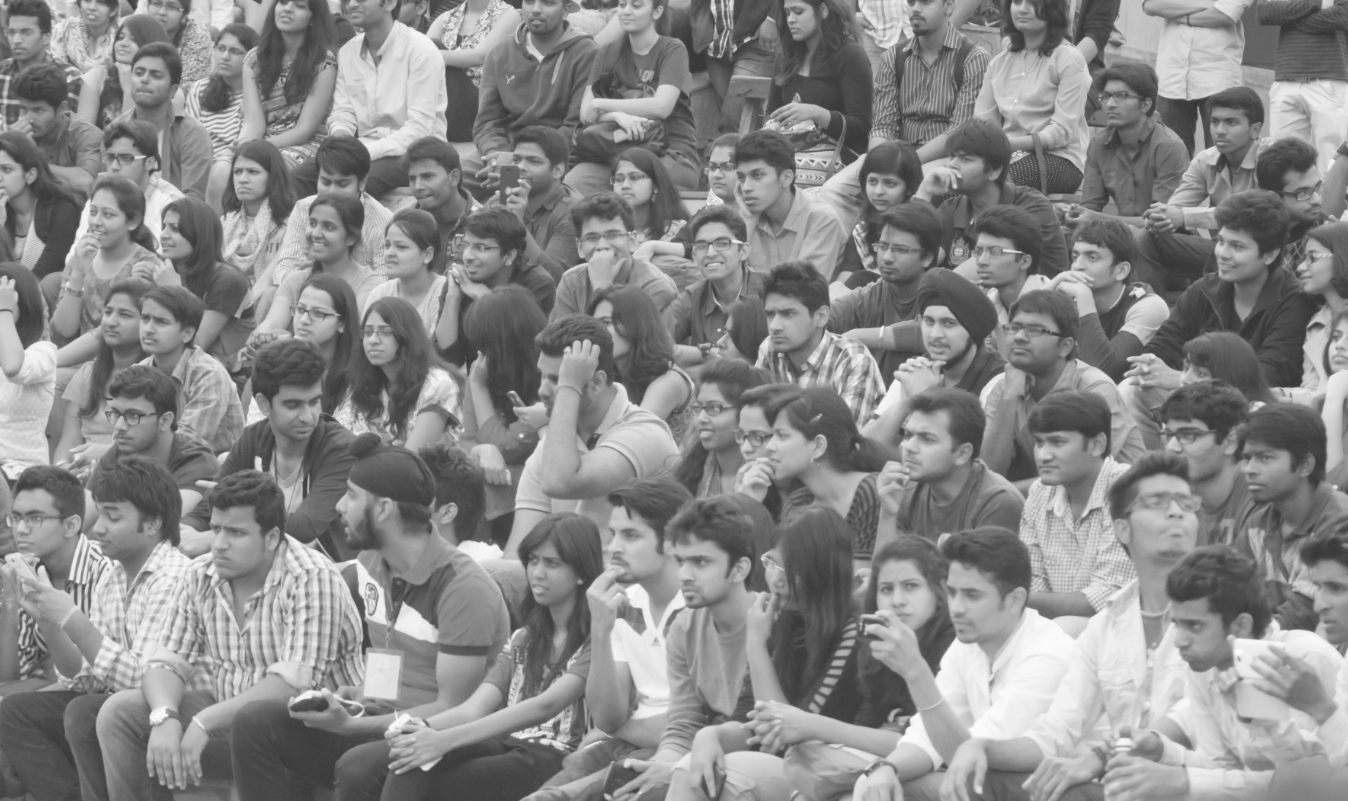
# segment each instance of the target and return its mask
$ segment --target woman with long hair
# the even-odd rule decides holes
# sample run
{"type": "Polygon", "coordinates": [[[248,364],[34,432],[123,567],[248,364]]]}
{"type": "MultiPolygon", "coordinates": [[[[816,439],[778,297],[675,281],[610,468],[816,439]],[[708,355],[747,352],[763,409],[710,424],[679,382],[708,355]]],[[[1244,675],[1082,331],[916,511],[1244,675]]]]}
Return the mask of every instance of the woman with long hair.
{"type": "Polygon", "coordinates": [[[1184,358],[1179,385],[1185,386],[1202,381],[1217,379],[1224,381],[1239,390],[1252,405],[1251,410],[1279,400],[1271,390],[1252,346],[1241,335],[1231,332],[1214,332],[1199,336],[1184,345],[1184,358]]]}
{"type": "MultiPolygon", "coordinates": [[[[706,740],[715,738],[725,755],[726,784],[736,793],[746,792],[764,799],[790,798],[791,791],[780,755],[785,745],[778,723],[783,716],[796,715],[828,721],[826,725],[846,725],[853,720],[861,702],[857,670],[860,640],[853,594],[850,531],[841,516],[827,508],[811,508],[777,526],[778,543],[761,557],[770,593],[760,595],[749,609],[744,642],[749,676],[732,720],[697,733],[692,750],[696,754],[706,740]],[[758,751],[747,750],[756,743],[758,751]]],[[[675,771],[668,798],[677,801],[703,797],[694,791],[703,779],[692,771],[675,771]]]]}
{"type": "Polygon", "coordinates": [[[612,177],[613,191],[633,207],[639,244],[633,252],[633,257],[653,261],[660,257],[688,260],[691,255],[689,237],[686,227],[688,216],[682,201],[679,189],[661,160],[644,147],[634,147],[623,151],[616,161],[612,177]]]}
{"type": "Polygon", "coordinates": [[[145,197],[140,187],[127,178],[106,173],[96,181],[91,191],[88,207],[89,221],[87,233],[71,247],[63,273],[58,299],[51,316],[52,334],[70,341],[100,326],[108,291],[114,283],[134,276],[157,284],[174,285],[181,283],[172,267],[164,264],[154,252],[157,243],[145,225],[145,197]]]}
{"type": "Polygon", "coordinates": [[[288,219],[295,203],[285,159],[274,145],[264,139],[244,142],[234,154],[228,181],[222,199],[223,259],[241,269],[253,284],[258,318],[265,318],[275,291],[272,275],[288,219]]]}
{"type": "Polygon", "coordinates": [[[0,314],[0,371],[4,380],[0,382],[0,463],[7,462],[22,467],[49,464],[49,447],[45,433],[54,399],[57,369],[57,347],[43,337],[46,325],[45,304],[38,279],[23,265],[13,262],[0,263],[0,310],[10,314],[0,314]]]}
{"type": "Polygon", "coordinates": [[[976,116],[999,124],[1008,136],[1013,153],[1007,176],[1013,183],[1054,193],[1073,193],[1080,187],[1090,135],[1084,111],[1091,81],[1083,54],[1068,40],[1071,25],[1067,0],[1001,0],[1003,35],[1010,41],[1007,48],[990,59],[974,112],[976,116]],[[1042,149],[1047,176],[1041,174],[1038,150],[1042,149]]]}
{"type": "Polygon", "coordinates": [[[354,797],[404,801],[425,801],[453,796],[481,801],[518,801],[538,788],[561,768],[563,759],[578,748],[586,729],[584,694],[590,659],[590,615],[585,593],[604,567],[599,529],[591,520],[569,512],[545,517],[521,542],[519,553],[531,590],[523,600],[523,626],[514,633],[488,678],[467,701],[426,721],[409,723],[388,742],[358,747],[389,749],[392,760],[387,778],[362,769],[358,775],[345,776],[338,766],[337,786],[352,788],[354,797]],[[419,768],[436,760],[426,771],[419,768]]]}
{"type": "Polygon", "coordinates": [[[4,201],[0,208],[0,221],[13,243],[14,259],[32,271],[39,279],[63,269],[80,221],[80,201],[66,186],[55,178],[43,153],[28,135],[12,131],[0,133],[0,197],[4,201]]]}
{"type": "Polygon", "coordinates": [[[1332,320],[1328,344],[1323,355],[1328,376],[1324,384],[1325,392],[1321,410],[1321,416],[1326,428],[1326,453],[1325,480],[1341,489],[1348,485],[1348,462],[1344,459],[1348,450],[1348,311],[1337,314],[1332,320]]]}
{"type": "Polygon", "coordinates": [[[475,85],[480,86],[482,67],[488,52],[496,45],[509,38],[522,21],[519,11],[504,0],[464,0],[432,21],[425,35],[443,45],[441,52],[446,67],[463,69],[475,85]]]}
{"type": "Polygon", "coordinates": [[[844,516],[852,530],[854,556],[863,568],[871,563],[881,508],[875,480],[885,463],[899,458],[894,451],[860,434],[847,404],[834,390],[818,387],[778,394],[766,410],[773,427],[773,436],[766,446],[774,480],[789,483],[794,488],[787,497],[782,512],[783,520],[803,507],[822,505],[844,516]]]}
{"type": "Polygon", "coordinates": [[[174,200],[165,209],[162,216],[161,249],[164,257],[172,263],[183,285],[201,299],[207,308],[197,329],[194,344],[228,365],[247,340],[255,326],[251,289],[247,276],[236,267],[224,261],[221,250],[223,237],[220,219],[205,202],[189,197],[174,200]]]}
{"type": "Polygon", "coordinates": [[[126,109],[135,108],[132,97],[131,64],[135,53],[140,47],[153,42],[170,42],[169,38],[162,25],[153,17],[147,14],[132,14],[119,23],[110,52],[106,59],[91,67],[82,77],[77,113],[81,118],[101,129],[105,128],[126,109]]]}
{"type": "Polygon", "coordinates": [[[446,293],[446,276],[434,273],[440,242],[437,223],[431,213],[409,206],[396,212],[386,228],[383,253],[386,274],[389,280],[377,286],[370,292],[365,301],[366,306],[383,297],[397,297],[406,301],[416,309],[422,320],[428,336],[435,337],[440,324],[446,293]]]}
{"type": "Polygon", "coordinates": [[[1319,299],[1320,307],[1307,324],[1303,346],[1303,380],[1299,387],[1273,389],[1279,396],[1307,405],[1325,393],[1329,372],[1326,357],[1334,318],[1348,310],[1348,223],[1334,222],[1315,227],[1307,233],[1303,257],[1294,267],[1303,293],[1319,299]]]}
{"type": "Polygon", "coordinates": [[[595,293],[587,312],[606,326],[612,336],[616,372],[615,380],[623,385],[631,402],[655,414],[668,423],[676,443],[681,443],[695,415],[691,410],[694,388],[693,379],[673,360],[673,340],[650,296],[638,286],[608,286],[595,293]]]}
{"type": "Polygon", "coordinates": [[[880,279],[873,249],[881,234],[881,227],[878,223],[879,216],[907,202],[923,180],[922,164],[916,150],[908,143],[885,141],[870,149],[863,158],[859,176],[862,198],[863,212],[844,248],[839,274],[851,273],[846,282],[849,287],[857,287],[880,279]]]}
{"type": "Polygon", "coordinates": [[[538,429],[519,416],[519,410],[537,403],[540,383],[535,338],[547,326],[547,318],[529,291],[520,285],[509,284],[496,288],[470,306],[463,321],[466,339],[477,355],[469,371],[468,388],[464,402],[462,446],[477,460],[485,475],[487,506],[485,514],[497,545],[504,546],[512,527],[516,487],[525,462],[538,445],[538,429]],[[517,409],[512,393],[522,406],[517,409]]]}
{"type": "Polygon", "coordinates": [[[701,366],[696,397],[689,409],[695,413],[696,436],[687,438],[683,445],[683,454],[674,472],[674,477],[698,498],[732,493],[744,456],[736,439],[739,423],[740,401],[746,391],[768,383],[771,379],[767,373],[743,361],[726,359],[714,359],[701,366]]]}
{"type": "Polygon", "coordinates": [[[772,420],[768,410],[773,406],[778,395],[795,391],[795,386],[786,384],[768,384],[741,392],[737,427],[734,437],[740,448],[742,461],[734,481],[734,492],[762,503],[774,519],[780,519],[784,495],[775,479],[773,465],[768,456],[767,446],[774,436],[772,420]]]}
{"type": "Polygon", "coordinates": [[[727,319],[724,333],[714,346],[713,351],[719,358],[736,359],[755,364],[763,341],[767,338],[767,324],[765,308],[762,298],[752,296],[747,296],[734,302],[727,311],[727,319]]]}
{"type": "Polygon", "coordinates": [[[415,308],[399,298],[383,298],[369,305],[364,312],[361,331],[362,346],[351,363],[350,396],[334,417],[356,435],[370,430],[388,441],[398,441],[412,451],[443,441],[452,443],[454,430],[461,422],[462,389],[460,380],[438,359],[415,308]]]}
{"type": "MultiPolygon", "coordinates": [[[[186,85],[207,77],[211,67],[211,34],[209,29],[191,17],[192,0],[156,0],[146,4],[146,9],[163,27],[169,38],[169,42],[177,48],[182,62],[182,83],[186,85]]],[[[196,2],[207,2],[210,0],[196,0],[196,2]]]]}
{"type": "MultiPolygon", "coordinates": [[[[270,9],[260,24],[261,33],[258,45],[244,60],[245,76],[255,79],[259,91],[265,118],[265,139],[280,150],[292,170],[315,155],[318,146],[326,135],[326,122],[335,90],[337,63],[335,58],[336,36],[333,19],[327,0],[277,0],[274,5],[258,4],[260,10],[270,9]]],[[[249,19],[249,25],[257,29],[260,21],[249,19]]]]}
{"type": "Polygon", "coordinates": [[[115,25],[119,11],[119,0],[80,0],[77,4],[80,13],[58,21],[53,26],[49,49],[52,59],[57,62],[70,64],[81,72],[85,72],[106,61],[112,49],[115,25]]]}
{"type": "Polygon", "coordinates": [[[112,443],[113,427],[104,417],[107,389],[114,374],[145,359],[139,340],[140,298],[154,286],[140,278],[130,278],[115,283],[109,291],[98,331],[98,350],[96,356],[79,367],[67,385],[59,402],[63,406],[61,434],[54,455],[54,464],[71,463],[71,469],[97,461],[112,443]]]}
{"type": "Polygon", "coordinates": [[[200,122],[209,134],[212,146],[212,162],[206,198],[218,209],[230,175],[229,166],[234,147],[239,143],[255,140],[263,133],[265,122],[255,82],[244,79],[243,64],[246,55],[257,45],[258,35],[253,29],[239,22],[223,28],[215,37],[210,75],[186,87],[183,92],[185,113],[200,122]]]}

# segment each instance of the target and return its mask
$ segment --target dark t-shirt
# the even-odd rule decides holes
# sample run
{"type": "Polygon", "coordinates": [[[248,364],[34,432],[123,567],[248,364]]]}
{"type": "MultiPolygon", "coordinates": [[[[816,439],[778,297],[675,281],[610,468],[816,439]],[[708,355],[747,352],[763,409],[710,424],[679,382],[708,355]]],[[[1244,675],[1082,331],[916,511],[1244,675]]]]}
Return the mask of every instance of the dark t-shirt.
{"type": "Polygon", "coordinates": [[[229,318],[209,351],[211,355],[224,359],[238,351],[245,343],[255,326],[254,310],[251,305],[240,311],[251,290],[250,282],[245,274],[233,265],[221,263],[214,268],[180,275],[184,287],[200,298],[208,311],[217,312],[229,318]]]}
{"type": "MultiPolygon", "coordinates": [[[[219,463],[207,442],[192,434],[180,431],[174,434],[173,443],[169,454],[167,467],[177,487],[181,490],[202,491],[195,482],[215,480],[219,472],[219,463]]],[[[87,487],[92,493],[105,476],[116,470],[121,454],[114,445],[99,461],[88,479],[87,487]]]]}
{"type": "Polygon", "coordinates": [[[1237,538],[1237,522],[1249,501],[1249,492],[1247,480],[1242,472],[1237,471],[1231,492],[1226,501],[1216,509],[1210,510],[1201,507],[1198,512],[1199,530],[1196,544],[1201,547],[1207,545],[1234,545],[1237,538]]]}
{"type": "Polygon", "coordinates": [[[986,526],[1001,526],[1017,532],[1025,499],[1011,482],[987,468],[981,460],[976,460],[972,472],[958,496],[948,506],[937,503],[927,485],[919,482],[912,483],[902,496],[898,524],[902,532],[921,536],[937,543],[941,535],[986,526]]]}
{"type": "Polygon", "coordinates": [[[682,42],[672,37],[660,36],[652,50],[644,55],[634,54],[626,35],[618,41],[605,45],[600,51],[591,72],[590,80],[595,96],[615,99],[653,97],[658,86],[670,85],[679,89],[679,97],[670,115],[664,122],[664,147],[672,155],[679,155],[691,165],[698,165],[696,130],[691,110],[690,94],[691,80],[687,50],[682,42]]]}

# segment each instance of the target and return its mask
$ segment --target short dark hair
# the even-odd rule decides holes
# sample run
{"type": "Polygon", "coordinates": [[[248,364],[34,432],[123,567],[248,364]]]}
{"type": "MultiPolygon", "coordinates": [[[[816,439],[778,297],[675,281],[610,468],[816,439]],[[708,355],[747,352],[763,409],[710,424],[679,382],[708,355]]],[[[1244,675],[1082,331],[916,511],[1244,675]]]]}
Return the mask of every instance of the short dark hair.
{"type": "Polygon", "coordinates": [[[1063,293],[1044,289],[1023,293],[1012,306],[1008,319],[1012,320],[1021,312],[1047,315],[1053,320],[1062,338],[1076,338],[1079,319],[1074,300],[1063,293]]]}
{"type": "Polygon", "coordinates": [[[910,234],[916,238],[924,256],[930,256],[934,260],[938,257],[942,244],[944,229],[942,222],[933,207],[926,203],[904,203],[881,214],[878,220],[879,229],[887,227],[910,234]]]}
{"type": "MultiPolygon", "coordinates": [[[[983,158],[985,171],[1001,170],[995,180],[999,185],[1005,182],[1012,152],[1007,136],[1000,126],[988,120],[972,119],[957,126],[948,134],[946,142],[946,155],[952,157],[958,153],[983,158]]],[[[1035,230],[1039,230],[1036,222],[1035,230]]]]}
{"type": "Polygon", "coordinates": [[[1265,593],[1262,570],[1255,561],[1228,545],[1211,545],[1198,548],[1188,554],[1166,578],[1166,591],[1172,602],[1186,602],[1207,598],[1211,611],[1219,613],[1224,627],[1229,627],[1240,614],[1249,614],[1253,620],[1252,638],[1262,638],[1272,618],[1272,613],[1265,593]]]}
{"type": "Polygon", "coordinates": [[[1228,433],[1243,425],[1248,417],[1249,403],[1242,393],[1225,382],[1218,380],[1210,380],[1179,387],[1160,406],[1160,421],[1183,420],[1200,421],[1217,434],[1219,440],[1226,437],[1228,433]]]}
{"type": "Polygon", "coordinates": [[[1273,142],[1258,154],[1255,171],[1258,189],[1274,192],[1281,196],[1284,190],[1287,174],[1291,172],[1305,172],[1317,165],[1318,153],[1314,147],[1302,139],[1295,137],[1286,137],[1273,142]]]}
{"type": "Polygon", "coordinates": [[[23,491],[34,490],[43,490],[52,496],[55,509],[62,517],[79,516],[83,517],[86,511],[85,506],[84,488],[79,479],[68,470],[52,465],[37,465],[24,470],[17,480],[12,491],[14,498],[23,491]]]}
{"type": "Polygon", "coordinates": [[[941,412],[946,413],[949,419],[948,431],[955,445],[970,444],[975,458],[980,451],[986,425],[986,415],[977,396],[965,390],[956,388],[934,388],[910,397],[909,414],[920,413],[931,415],[941,412]]]}
{"type": "Polygon", "coordinates": [[[69,88],[65,71],[54,63],[40,63],[26,68],[15,77],[12,86],[12,91],[18,98],[32,102],[45,102],[55,110],[64,102],[68,102],[69,88]]]}
{"type": "Polygon", "coordinates": [[[613,192],[601,192],[586,197],[571,206],[571,217],[576,235],[579,239],[584,222],[591,219],[606,220],[621,220],[625,230],[630,232],[635,230],[635,213],[628,202],[613,192]]]}
{"type": "Polygon", "coordinates": [[[432,161],[438,164],[448,173],[458,170],[462,172],[461,161],[458,151],[446,140],[433,136],[427,136],[412,142],[408,147],[401,162],[404,169],[409,169],[414,162],[421,161],[432,161]]]}
{"type": "Polygon", "coordinates": [[[346,135],[326,137],[319,146],[315,156],[316,163],[320,169],[336,175],[355,177],[359,181],[366,181],[370,170],[371,162],[369,151],[359,139],[346,135]]]}
{"type": "Polygon", "coordinates": [[[752,568],[745,580],[748,585],[758,568],[758,553],[755,544],[755,528],[753,520],[735,500],[725,494],[706,498],[695,499],[685,504],[665,526],[665,539],[668,544],[681,545],[693,538],[713,543],[728,555],[730,567],[740,559],[748,559],[752,568]]]}
{"type": "Polygon", "coordinates": [[[1208,98],[1207,104],[1209,113],[1218,108],[1224,108],[1243,112],[1251,125],[1265,122],[1265,111],[1264,106],[1258,94],[1252,88],[1245,86],[1236,86],[1221,91],[1208,98]]]}
{"type": "Polygon", "coordinates": [[[553,167],[560,165],[565,166],[569,163],[570,147],[567,137],[559,130],[547,126],[533,125],[524,128],[514,134],[514,146],[526,143],[536,144],[553,167]]]}
{"type": "Polygon", "coordinates": [[[142,309],[145,302],[153,301],[165,308],[183,328],[199,329],[205,310],[204,304],[200,297],[182,286],[156,286],[142,296],[142,309]]]}
{"type": "Polygon", "coordinates": [[[8,5],[8,18],[21,17],[28,17],[37,19],[39,31],[44,34],[52,33],[53,16],[50,6],[43,0],[13,0],[8,5]]]}
{"type": "Polygon", "coordinates": [[[992,581],[1003,598],[1015,589],[1022,588],[1029,592],[1032,579],[1032,566],[1028,548],[1011,530],[997,526],[985,526],[953,534],[941,545],[941,552],[948,562],[960,564],[977,570],[992,581]]]}
{"type": "Polygon", "coordinates": [[[134,148],[144,156],[158,160],[160,156],[158,135],[153,125],[147,122],[138,120],[125,120],[111,122],[104,131],[102,141],[104,148],[108,148],[116,141],[120,139],[130,139],[134,148]]]}
{"type": "Polygon", "coordinates": [[[658,549],[663,551],[663,540],[670,521],[693,496],[685,486],[670,476],[634,480],[608,493],[607,502],[614,507],[622,506],[629,514],[636,513],[654,529],[659,539],[658,549]]]}
{"type": "Polygon", "coordinates": [[[810,314],[830,304],[828,282],[810,262],[797,260],[784,262],[772,268],[765,280],[762,296],[765,300],[771,293],[794,299],[802,303],[810,314]]]}
{"type": "Polygon", "coordinates": [[[586,314],[577,313],[563,316],[550,322],[534,339],[540,354],[553,358],[563,357],[566,347],[571,346],[574,342],[588,340],[598,349],[598,370],[604,371],[608,383],[613,383],[616,379],[616,367],[614,362],[612,337],[603,323],[586,314]]]}
{"type": "Polygon", "coordinates": [[[1095,83],[1101,91],[1109,81],[1118,81],[1124,83],[1143,100],[1151,100],[1151,105],[1145,112],[1148,117],[1155,113],[1158,102],[1159,80],[1156,72],[1150,65],[1130,60],[1121,60],[1115,62],[1103,71],[1095,83]]]}
{"type": "Polygon", "coordinates": [[[1075,232],[1075,241],[1093,245],[1108,249],[1113,256],[1115,265],[1127,261],[1130,265],[1129,276],[1135,273],[1138,260],[1138,248],[1131,227],[1115,218],[1107,217],[1098,217],[1083,223],[1075,232]]]}
{"type": "Polygon", "coordinates": [[[182,499],[173,477],[166,468],[147,457],[138,454],[119,458],[116,470],[105,471],[91,489],[95,503],[113,503],[128,502],[141,514],[142,521],[153,518],[159,520],[161,537],[175,547],[179,545],[182,499]]]}
{"type": "Polygon", "coordinates": [[[921,159],[914,147],[908,143],[892,141],[884,141],[869,149],[862,160],[859,176],[859,181],[863,191],[871,174],[894,175],[904,182],[904,191],[909,198],[913,195],[923,180],[923,172],[921,159]]]}
{"type": "Polygon", "coordinates": [[[183,67],[182,60],[177,48],[168,42],[149,42],[138,49],[135,53],[132,60],[132,66],[146,58],[157,58],[163,61],[170,77],[171,84],[176,85],[181,83],[183,67]]]}
{"type": "Polygon", "coordinates": [[[1103,435],[1105,444],[1105,456],[1110,453],[1111,417],[1109,405],[1100,395],[1090,392],[1075,390],[1052,391],[1036,404],[1029,414],[1026,426],[1031,433],[1070,432],[1080,433],[1087,439],[1103,435]]]}
{"type": "Polygon", "coordinates": [[[478,238],[495,240],[502,253],[513,252],[515,257],[511,268],[517,272],[525,266],[527,259],[526,254],[528,238],[528,233],[523,223],[514,213],[503,207],[494,206],[471,212],[464,223],[464,230],[478,238]]]}
{"type": "Polygon", "coordinates": [[[270,343],[259,350],[255,358],[252,373],[252,391],[272,401],[282,387],[287,385],[304,388],[320,385],[327,368],[323,355],[316,346],[306,340],[287,338],[270,343]]]}
{"type": "Polygon", "coordinates": [[[1011,241],[1016,249],[1028,254],[1031,260],[1029,274],[1036,274],[1040,271],[1043,246],[1043,237],[1038,223],[1029,213],[1018,207],[1009,205],[996,205],[982,213],[973,221],[976,235],[986,234],[1011,241]]]}
{"type": "Polygon", "coordinates": [[[1340,520],[1331,531],[1311,537],[1301,546],[1300,555],[1302,563],[1309,568],[1313,568],[1317,563],[1328,561],[1337,562],[1348,569],[1348,520],[1340,520]]]}
{"type": "Polygon", "coordinates": [[[285,497],[280,487],[272,476],[256,470],[246,469],[222,477],[210,493],[209,503],[212,509],[224,510],[240,507],[251,507],[254,511],[254,517],[264,535],[273,529],[279,529],[284,537],[286,518],[285,497]]]}
{"type": "Polygon", "coordinates": [[[687,225],[690,238],[695,238],[699,230],[705,225],[713,223],[720,223],[729,228],[734,236],[740,240],[747,242],[748,236],[747,227],[743,219],[733,207],[723,204],[704,207],[696,213],[687,225]]]}
{"type": "Polygon", "coordinates": [[[1272,403],[1250,413],[1244,429],[1243,443],[1257,442],[1278,450],[1285,450],[1290,454],[1293,470],[1308,457],[1314,459],[1314,466],[1308,477],[1311,486],[1317,485],[1324,479],[1326,456],[1326,429],[1321,416],[1307,406],[1291,403],[1272,403]]]}
{"type": "Polygon", "coordinates": [[[438,508],[450,503],[456,505],[455,531],[460,541],[472,539],[485,516],[486,502],[485,478],[483,472],[476,462],[460,449],[443,444],[437,444],[419,449],[418,454],[429,468],[435,481],[434,507],[438,508]]]}
{"type": "Polygon", "coordinates": [[[1131,467],[1116,479],[1108,491],[1110,513],[1113,520],[1123,520],[1127,515],[1128,509],[1137,497],[1137,485],[1144,479],[1160,475],[1174,476],[1189,482],[1188,464],[1185,459],[1175,454],[1164,451],[1149,451],[1138,457],[1131,467]]]}
{"type": "Polygon", "coordinates": [[[782,134],[776,131],[758,130],[744,135],[739,138],[736,145],[735,162],[737,167],[741,164],[752,161],[762,161],[779,173],[796,170],[795,151],[789,140],[782,134]]]}
{"type": "Polygon", "coordinates": [[[150,365],[130,365],[116,373],[109,384],[108,397],[132,400],[143,398],[150,402],[156,414],[174,413],[174,428],[177,428],[178,404],[178,387],[176,381],[167,373],[150,365]]]}

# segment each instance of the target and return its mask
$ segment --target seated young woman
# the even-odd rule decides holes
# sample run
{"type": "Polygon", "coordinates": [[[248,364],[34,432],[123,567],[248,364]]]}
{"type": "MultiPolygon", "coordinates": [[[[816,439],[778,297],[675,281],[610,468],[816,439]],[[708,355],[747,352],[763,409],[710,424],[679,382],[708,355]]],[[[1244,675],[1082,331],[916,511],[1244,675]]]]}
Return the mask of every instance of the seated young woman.
{"type": "Polygon", "coordinates": [[[14,258],[40,279],[63,269],[80,221],[80,201],[66,185],[55,178],[44,154],[28,135],[14,131],[0,133],[0,188],[4,201],[0,208],[0,221],[13,244],[14,258]]]}
{"type": "Polygon", "coordinates": [[[243,143],[235,153],[231,164],[230,179],[225,188],[222,200],[223,255],[224,260],[241,269],[253,285],[253,299],[256,319],[265,319],[276,291],[272,276],[287,222],[295,203],[285,159],[275,146],[263,139],[243,143]]]}
{"type": "Polygon", "coordinates": [[[0,464],[11,477],[26,467],[49,464],[49,448],[45,433],[55,394],[57,367],[57,347],[43,336],[46,325],[45,307],[40,283],[30,270],[13,262],[0,263],[0,310],[9,314],[0,314],[0,406],[0,464]]]}
{"type": "Polygon", "coordinates": [[[767,373],[743,361],[727,359],[712,359],[700,368],[696,398],[689,408],[696,414],[694,420],[696,436],[687,437],[679,464],[674,471],[674,477],[698,498],[733,493],[735,482],[745,458],[737,439],[741,398],[746,391],[768,383],[771,379],[767,373]]]}
{"type": "Polygon", "coordinates": [[[185,114],[201,122],[209,134],[212,147],[212,160],[206,198],[217,212],[221,210],[221,198],[230,180],[230,167],[234,149],[239,143],[258,140],[264,131],[265,123],[256,83],[244,75],[243,63],[247,54],[257,46],[257,32],[240,22],[227,26],[216,34],[209,76],[185,87],[183,91],[183,107],[185,114]]]}
{"type": "Polygon", "coordinates": [[[372,289],[365,301],[365,308],[382,297],[396,297],[406,301],[416,309],[422,320],[428,336],[435,337],[446,298],[446,276],[433,272],[441,245],[435,218],[428,212],[409,207],[397,211],[387,226],[383,250],[385,269],[388,280],[372,289]]]}
{"type": "Polygon", "coordinates": [[[922,164],[915,149],[906,143],[884,142],[869,150],[863,158],[859,176],[863,207],[862,215],[845,245],[839,275],[850,274],[843,282],[851,289],[879,280],[873,247],[882,233],[877,223],[881,214],[907,202],[923,179],[922,164]]]}
{"type": "Polygon", "coordinates": [[[206,310],[193,343],[229,366],[245,343],[255,327],[251,288],[248,278],[240,269],[224,261],[221,249],[223,235],[219,216],[203,201],[187,197],[173,201],[163,211],[160,247],[164,257],[170,261],[184,286],[203,301],[206,310]]]}
{"type": "Polygon", "coordinates": [[[756,364],[761,344],[767,337],[767,322],[764,304],[761,298],[749,296],[735,301],[727,311],[727,318],[724,335],[713,345],[713,353],[720,358],[741,360],[751,364],[756,364]]]}

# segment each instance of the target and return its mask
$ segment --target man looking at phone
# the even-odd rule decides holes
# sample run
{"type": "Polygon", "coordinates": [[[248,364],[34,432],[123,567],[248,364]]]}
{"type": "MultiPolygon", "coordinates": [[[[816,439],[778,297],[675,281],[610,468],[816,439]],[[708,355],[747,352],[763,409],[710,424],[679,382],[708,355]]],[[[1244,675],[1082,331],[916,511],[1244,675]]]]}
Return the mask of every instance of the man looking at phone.
{"type": "Polygon", "coordinates": [[[394,687],[342,686],[336,692],[323,688],[324,710],[290,711],[284,699],[259,700],[244,707],[235,718],[230,743],[240,801],[289,801],[296,777],[311,785],[333,788],[338,761],[354,771],[376,773],[386,771],[391,758],[384,735],[398,711],[423,720],[462,703],[476,690],[510,633],[508,615],[503,599],[491,578],[474,560],[434,533],[431,523],[437,480],[421,457],[401,447],[381,445],[377,435],[364,434],[349,447],[355,460],[337,510],[345,520],[348,544],[360,552],[357,561],[357,584],[372,645],[395,653],[401,669],[394,687]],[[382,708],[355,718],[337,701],[339,697],[382,708]]]}
{"type": "Polygon", "coordinates": [[[936,798],[944,776],[940,767],[953,758],[959,746],[972,737],[1017,737],[1049,707],[1068,666],[1075,645],[1062,629],[1026,606],[1031,578],[1030,552],[1012,531],[996,527],[985,527],[953,534],[941,547],[950,564],[946,587],[956,638],[942,657],[938,673],[934,674],[922,655],[916,633],[889,611],[879,612],[888,625],[870,624],[865,627],[874,657],[905,679],[918,712],[893,752],[869,766],[854,787],[853,799],[868,801],[898,797],[936,798]]]}
{"type": "Polygon", "coordinates": [[[585,313],[596,291],[609,286],[637,285],[650,297],[659,311],[663,311],[675,298],[678,290],[672,279],[644,259],[633,258],[632,251],[635,246],[635,215],[629,203],[614,193],[606,192],[587,197],[572,207],[571,212],[574,229],[578,231],[579,253],[584,262],[566,271],[558,285],[556,303],[551,312],[550,322],[570,314],[585,313]]]}

